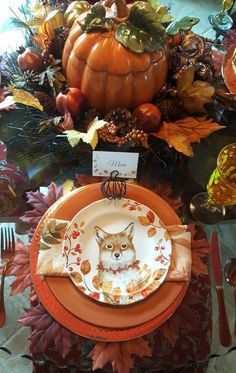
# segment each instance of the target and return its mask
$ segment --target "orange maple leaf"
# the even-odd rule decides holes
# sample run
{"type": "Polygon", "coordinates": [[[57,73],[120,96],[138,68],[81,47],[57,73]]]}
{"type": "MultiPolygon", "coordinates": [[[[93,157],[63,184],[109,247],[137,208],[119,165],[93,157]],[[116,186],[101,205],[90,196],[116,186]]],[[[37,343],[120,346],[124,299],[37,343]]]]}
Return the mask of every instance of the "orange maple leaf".
{"type": "Polygon", "coordinates": [[[175,122],[166,122],[164,121],[160,129],[151,135],[166,141],[170,147],[174,147],[178,151],[188,156],[193,156],[193,152],[192,148],[191,143],[196,142],[200,142],[200,139],[206,137],[212,133],[225,127],[218,124],[211,119],[207,119],[204,115],[204,117],[187,117],[183,119],[179,120],[175,122]]]}

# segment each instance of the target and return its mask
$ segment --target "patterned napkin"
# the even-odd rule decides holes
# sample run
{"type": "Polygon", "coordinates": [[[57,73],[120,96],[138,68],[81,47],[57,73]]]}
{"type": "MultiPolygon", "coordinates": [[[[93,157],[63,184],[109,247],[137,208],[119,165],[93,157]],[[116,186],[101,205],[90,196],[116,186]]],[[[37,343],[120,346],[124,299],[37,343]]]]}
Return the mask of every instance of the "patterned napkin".
{"type": "MultiPolygon", "coordinates": [[[[37,267],[37,274],[41,275],[60,276],[68,276],[67,271],[64,269],[65,265],[65,257],[62,251],[62,244],[64,235],[69,222],[61,219],[47,219],[44,224],[44,225],[39,245],[39,251],[37,267]]],[[[187,225],[174,225],[166,227],[172,242],[172,252],[171,265],[166,278],[167,281],[186,281],[190,280],[191,274],[191,265],[192,261],[191,256],[191,237],[190,232],[187,232],[187,225]]]]}

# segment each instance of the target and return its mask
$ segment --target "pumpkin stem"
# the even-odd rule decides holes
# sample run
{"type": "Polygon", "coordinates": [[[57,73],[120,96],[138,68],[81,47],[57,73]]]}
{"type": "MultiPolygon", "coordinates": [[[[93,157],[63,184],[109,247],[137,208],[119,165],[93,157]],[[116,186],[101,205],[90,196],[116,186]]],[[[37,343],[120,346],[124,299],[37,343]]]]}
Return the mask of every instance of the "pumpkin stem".
{"type": "Polygon", "coordinates": [[[110,7],[111,7],[112,4],[115,3],[117,11],[117,18],[124,18],[128,16],[129,14],[129,9],[126,3],[126,0],[106,0],[104,4],[105,6],[110,7]]]}

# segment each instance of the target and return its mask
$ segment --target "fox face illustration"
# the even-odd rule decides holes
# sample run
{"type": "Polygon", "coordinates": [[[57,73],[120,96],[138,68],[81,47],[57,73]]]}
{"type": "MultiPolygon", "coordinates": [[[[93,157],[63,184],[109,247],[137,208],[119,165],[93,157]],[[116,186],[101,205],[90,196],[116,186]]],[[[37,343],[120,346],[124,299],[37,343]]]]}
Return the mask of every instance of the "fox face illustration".
{"type": "Polygon", "coordinates": [[[136,258],[136,251],[133,243],[134,229],[134,222],[131,222],[123,231],[116,233],[108,233],[96,225],[95,230],[95,237],[99,247],[99,263],[98,267],[99,271],[99,276],[104,280],[120,279],[127,277],[127,272],[133,270],[137,271],[138,269],[136,258]]]}
{"type": "Polygon", "coordinates": [[[113,234],[105,232],[105,231],[97,226],[95,228],[96,241],[97,241],[100,250],[99,254],[99,258],[100,262],[104,263],[106,262],[110,264],[113,263],[132,261],[135,260],[136,252],[132,241],[134,233],[134,223],[132,222],[122,231],[118,233],[113,234]]]}

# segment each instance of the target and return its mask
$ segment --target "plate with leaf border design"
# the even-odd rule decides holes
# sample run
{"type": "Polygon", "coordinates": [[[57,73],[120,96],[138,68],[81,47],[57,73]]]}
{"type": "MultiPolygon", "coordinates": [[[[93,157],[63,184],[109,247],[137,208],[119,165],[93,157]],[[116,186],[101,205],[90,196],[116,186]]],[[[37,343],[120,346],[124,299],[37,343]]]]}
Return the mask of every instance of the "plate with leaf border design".
{"type": "Polygon", "coordinates": [[[66,270],[71,280],[81,292],[97,301],[114,305],[125,305],[141,301],[158,289],[165,279],[170,265],[172,246],[166,228],[155,212],[143,204],[130,199],[115,200],[101,199],[80,210],[71,221],[65,235],[62,249],[66,264],[66,270]]]}

